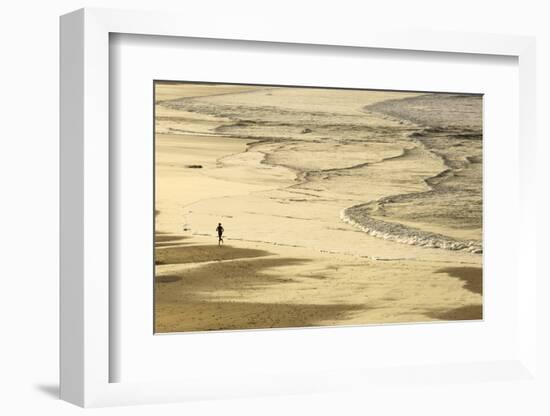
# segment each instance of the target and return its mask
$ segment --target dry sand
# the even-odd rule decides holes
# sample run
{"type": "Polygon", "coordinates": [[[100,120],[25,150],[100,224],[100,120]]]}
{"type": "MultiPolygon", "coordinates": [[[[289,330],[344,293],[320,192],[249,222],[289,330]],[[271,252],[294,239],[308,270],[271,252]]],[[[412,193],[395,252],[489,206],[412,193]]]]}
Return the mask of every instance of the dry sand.
{"type": "MultiPolygon", "coordinates": [[[[457,214],[446,203],[454,189],[464,189],[462,182],[440,190],[428,180],[449,169],[449,160],[462,160],[465,155],[445,154],[443,158],[427,139],[424,143],[410,137],[423,129],[418,120],[392,113],[397,105],[375,112],[364,108],[398,99],[423,99],[421,94],[333,90],[156,83],[156,239],[155,328],[159,332],[412,322],[481,318],[482,290],[482,255],[471,250],[450,250],[413,242],[406,243],[381,233],[370,233],[341,219],[346,208],[379,202],[378,210],[371,215],[386,225],[393,222],[424,237],[435,235],[453,240],[481,241],[481,224],[457,214]],[[416,214],[421,209],[428,213],[431,206],[446,214],[431,221],[416,214]],[[215,227],[221,221],[226,231],[224,246],[218,248],[215,227]],[[383,199],[403,195],[415,195],[403,201],[383,199]]],[[[477,142],[461,142],[460,151],[477,157],[477,142]]],[[[452,171],[455,183],[470,168],[468,164],[452,171]]],[[[463,195],[475,199],[475,190],[463,195]]]]}

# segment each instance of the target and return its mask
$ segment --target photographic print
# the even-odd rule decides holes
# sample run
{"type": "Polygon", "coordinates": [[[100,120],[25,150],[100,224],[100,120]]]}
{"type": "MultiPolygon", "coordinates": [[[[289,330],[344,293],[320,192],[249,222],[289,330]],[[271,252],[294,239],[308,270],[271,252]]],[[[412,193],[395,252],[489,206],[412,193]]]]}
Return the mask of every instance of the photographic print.
{"type": "Polygon", "coordinates": [[[154,317],[155,333],[358,325],[482,319],[482,175],[483,169],[482,94],[418,92],[163,81],[154,81],[154,201],[155,229],[154,317]]]}

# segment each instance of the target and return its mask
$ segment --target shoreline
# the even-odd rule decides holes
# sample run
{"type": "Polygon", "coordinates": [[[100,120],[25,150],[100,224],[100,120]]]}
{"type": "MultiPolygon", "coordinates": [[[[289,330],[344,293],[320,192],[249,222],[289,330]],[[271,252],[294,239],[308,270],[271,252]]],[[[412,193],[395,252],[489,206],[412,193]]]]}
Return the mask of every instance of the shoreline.
{"type": "MultiPolygon", "coordinates": [[[[366,130],[372,138],[362,139],[362,129],[353,130],[345,139],[337,129],[330,139],[313,129],[302,133],[290,121],[276,133],[291,136],[287,138],[270,137],[270,132],[295,113],[271,111],[265,114],[275,120],[266,124],[240,123],[227,119],[223,110],[221,120],[211,113],[194,113],[185,105],[179,113],[172,108],[167,110],[172,118],[157,126],[157,178],[161,187],[157,196],[156,230],[163,233],[155,248],[156,255],[155,312],[156,332],[173,332],[228,329],[397,323],[455,319],[480,319],[481,294],[468,289],[468,283],[442,269],[473,269],[481,276],[482,256],[464,251],[444,250],[400,243],[372,236],[341,220],[342,211],[360,204],[408,192],[424,192],[432,187],[425,179],[440,175],[446,167],[441,158],[433,157],[408,135],[421,130],[411,123],[403,124],[387,117],[368,115],[365,126],[380,125],[376,131],[366,130]],[[226,246],[217,247],[214,226],[221,221],[226,231],[226,246]],[[170,128],[185,126],[186,134],[175,134],[170,128]],[[243,316],[259,315],[256,320],[243,322],[243,316]]],[[[271,100],[286,90],[260,90],[242,94],[195,97],[192,102],[203,102],[198,108],[215,109],[218,101],[271,100]]],[[[350,126],[357,116],[341,119],[350,126]]]]}

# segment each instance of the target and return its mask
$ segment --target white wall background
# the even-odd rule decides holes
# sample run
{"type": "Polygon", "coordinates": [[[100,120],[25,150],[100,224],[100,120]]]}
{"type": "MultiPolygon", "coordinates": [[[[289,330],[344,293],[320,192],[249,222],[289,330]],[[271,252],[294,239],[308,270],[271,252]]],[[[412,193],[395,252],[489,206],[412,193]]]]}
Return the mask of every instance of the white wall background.
{"type": "MultiPolygon", "coordinates": [[[[107,7],[141,9],[174,10],[203,16],[215,13],[230,19],[232,15],[267,16],[285,25],[298,25],[306,30],[309,21],[316,19],[326,22],[327,31],[337,31],[342,24],[364,26],[376,22],[386,21],[393,26],[429,28],[447,30],[536,35],[538,39],[538,103],[540,214],[539,241],[549,233],[548,221],[541,214],[549,211],[548,167],[542,166],[550,149],[550,132],[545,119],[550,113],[550,45],[549,12],[545,1],[462,0],[458,1],[429,0],[357,1],[243,1],[97,0],[80,1],[58,0],[20,0],[4,2],[0,16],[0,121],[0,185],[2,189],[0,208],[0,338],[0,413],[5,415],[34,414],[72,415],[83,411],[56,399],[58,378],[58,63],[58,16],[81,7],[107,7]]],[[[518,392],[505,385],[492,401],[485,400],[484,393],[469,385],[440,386],[437,397],[423,395],[422,389],[411,389],[410,393],[392,398],[391,388],[386,395],[355,397],[342,393],[331,395],[272,398],[91,410],[100,415],[168,414],[219,415],[225,414],[256,415],[356,414],[395,415],[395,402],[409,401],[410,414],[473,415],[489,414],[510,415],[528,415],[549,414],[549,405],[536,405],[539,392],[526,390],[518,392]]],[[[550,295],[548,282],[538,287],[550,295]]],[[[539,262],[545,269],[543,275],[550,277],[548,267],[539,262]]]]}

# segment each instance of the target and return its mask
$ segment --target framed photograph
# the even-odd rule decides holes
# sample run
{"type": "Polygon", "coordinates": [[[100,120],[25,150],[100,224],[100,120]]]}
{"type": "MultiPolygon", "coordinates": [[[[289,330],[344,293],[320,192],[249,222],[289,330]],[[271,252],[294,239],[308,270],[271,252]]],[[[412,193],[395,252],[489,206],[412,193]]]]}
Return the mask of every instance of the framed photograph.
{"type": "Polygon", "coordinates": [[[61,17],[61,398],[84,407],[301,393],[384,391],[389,385],[398,391],[419,383],[428,390],[459,381],[485,390],[487,400],[498,396],[497,384],[537,386],[536,294],[534,192],[530,184],[534,176],[535,51],[533,38],[502,35],[385,32],[376,28],[328,35],[313,24],[308,34],[267,25],[233,32],[230,23],[210,26],[171,14],[85,9],[61,17]]]}

